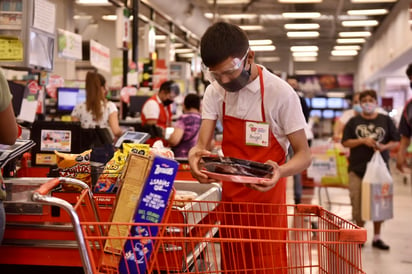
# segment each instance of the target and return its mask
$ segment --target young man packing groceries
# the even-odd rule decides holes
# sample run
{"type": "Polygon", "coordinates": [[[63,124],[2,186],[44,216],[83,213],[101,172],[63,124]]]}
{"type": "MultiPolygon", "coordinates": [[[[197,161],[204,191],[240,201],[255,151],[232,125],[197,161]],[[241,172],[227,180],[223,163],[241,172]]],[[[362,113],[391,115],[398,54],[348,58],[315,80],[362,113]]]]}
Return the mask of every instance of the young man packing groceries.
{"type": "MultiPolygon", "coordinates": [[[[210,77],[211,84],[207,88],[204,95],[202,107],[202,122],[197,144],[189,151],[189,162],[193,176],[202,183],[217,181],[200,172],[201,157],[209,155],[208,147],[212,141],[217,119],[221,120],[223,125],[222,149],[224,156],[245,159],[273,165],[273,176],[269,179],[263,179],[255,184],[243,184],[227,181],[223,182],[222,200],[232,202],[246,202],[280,204],[286,204],[286,177],[300,172],[310,165],[310,152],[304,130],[305,121],[297,94],[287,83],[254,62],[255,53],[249,48],[248,37],[238,26],[222,22],[218,22],[208,28],[201,40],[201,56],[206,72],[210,77]],[[261,139],[257,141],[248,138],[252,124],[258,127],[261,139]],[[293,147],[294,155],[286,164],[285,162],[289,144],[293,147]]],[[[261,269],[260,273],[275,273],[273,268],[286,265],[286,246],[278,244],[275,248],[269,247],[265,250],[248,246],[241,251],[231,244],[222,246],[222,266],[228,271],[235,269],[261,269]]],[[[270,220],[257,220],[271,226],[287,227],[286,218],[270,218],[270,220]]],[[[237,221],[226,221],[226,223],[243,226],[251,225],[256,226],[261,225],[254,220],[250,222],[244,218],[231,218],[237,221]]],[[[241,212],[246,209],[240,207],[231,211],[241,212]]],[[[219,232],[224,236],[226,231],[219,232]]]]}

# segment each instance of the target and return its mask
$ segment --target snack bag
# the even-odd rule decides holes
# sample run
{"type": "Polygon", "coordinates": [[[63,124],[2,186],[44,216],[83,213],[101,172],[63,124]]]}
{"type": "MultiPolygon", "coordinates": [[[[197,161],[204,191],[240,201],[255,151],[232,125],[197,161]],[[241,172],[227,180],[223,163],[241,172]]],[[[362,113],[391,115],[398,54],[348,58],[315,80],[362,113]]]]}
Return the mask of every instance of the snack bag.
{"type": "MultiPolygon", "coordinates": [[[[78,154],[62,153],[63,152],[54,151],[57,159],[57,165],[59,173],[59,176],[64,177],[70,178],[74,178],[82,181],[87,184],[91,187],[91,173],[90,156],[91,150],[87,150],[82,153],[78,154]]],[[[73,186],[69,187],[64,185],[64,190],[69,191],[81,191],[81,189],[77,187],[73,186]]]]}
{"type": "Polygon", "coordinates": [[[131,152],[141,155],[148,156],[150,151],[150,147],[148,144],[132,143],[124,143],[122,144],[123,152],[126,156],[131,152]]]}
{"type": "Polygon", "coordinates": [[[94,192],[113,192],[114,188],[121,173],[126,162],[127,154],[119,150],[114,153],[114,155],[105,166],[103,172],[99,177],[95,186],[94,187],[94,192]]]}

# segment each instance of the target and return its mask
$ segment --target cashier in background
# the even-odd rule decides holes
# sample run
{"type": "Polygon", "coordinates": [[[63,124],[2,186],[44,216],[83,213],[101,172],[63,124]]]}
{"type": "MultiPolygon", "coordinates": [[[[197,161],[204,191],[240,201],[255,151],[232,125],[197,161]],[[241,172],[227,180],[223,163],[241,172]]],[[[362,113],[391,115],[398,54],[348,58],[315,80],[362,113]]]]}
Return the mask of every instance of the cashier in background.
{"type": "MultiPolygon", "coordinates": [[[[222,149],[224,156],[245,159],[269,164],[273,166],[273,178],[259,180],[253,184],[242,184],[229,181],[222,181],[222,201],[231,202],[249,202],[282,205],[286,204],[286,178],[307,168],[311,160],[310,151],[304,129],[306,125],[297,93],[286,82],[263,67],[254,63],[255,52],[249,48],[249,40],[245,32],[238,26],[223,22],[217,22],[207,29],[201,40],[201,54],[204,70],[211,82],[204,93],[202,108],[202,121],[198,141],[189,153],[189,162],[193,176],[202,183],[215,181],[200,171],[201,157],[211,154],[207,149],[213,137],[217,119],[223,121],[223,132],[222,149]],[[293,148],[294,156],[286,163],[286,156],[289,144],[293,148]]],[[[223,261],[227,271],[234,269],[269,269],[286,266],[286,245],[276,244],[274,248],[259,249],[255,244],[245,249],[236,250],[224,244],[223,261]],[[274,256],[279,257],[277,261],[272,260],[274,256]]],[[[244,218],[237,213],[243,211],[244,207],[241,203],[238,210],[232,210],[233,217],[227,218],[227,222],[243,226],[258,226],[262,223],[274,227],[287,227],[287,218],[244,218]]],[[[284,241],[282,233],[278,233],[277,238],[284,241]]]]}
{"type": "Polygon", "coordinates": [[[160,128],[162,133],[162,138],[152,138],[147,142],[152,145],[156,139],[163,139],[165,135],[166,128],[171,127],[172,123],[172,113],[171,104],[174,103],[174,99],[179,95],[180,91],[179,86],[175,82],[170,80],[162,83],[157,94],[154,95],[146,101],[142,108],[141,117],[142,122],[142,126],[154,125],[160,128]]]}
{"type": "MultiPolygon", "coordinates": [[[[11,102],[12,98],[7,81],[4,75],[2,70],[0,68],[0,144],[12,145],[15,143],[18,136],[18,127],[11,102]]],[[[2,201],[6,198],[5,186],[4,184],[2,175],[0,170],[0,245],[2,243],[5,227],[5,213],[3,203],[2,201]]]]}

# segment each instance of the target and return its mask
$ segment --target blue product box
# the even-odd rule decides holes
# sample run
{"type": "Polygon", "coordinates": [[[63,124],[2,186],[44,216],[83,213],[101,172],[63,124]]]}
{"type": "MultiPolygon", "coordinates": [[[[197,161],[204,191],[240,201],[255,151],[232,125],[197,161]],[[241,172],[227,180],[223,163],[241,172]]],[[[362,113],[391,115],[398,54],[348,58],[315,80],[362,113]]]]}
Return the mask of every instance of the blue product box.
{"type": "MultiPolygon", "coordinates": [[[[144,187],[134,214],[133,222],[139,224],[131,228],[130,236],[148,236],[155,237],[158,233],[158,226],[145,226],[144,223],[160,223],[164,215],[177,171],[179,165],[177,161],[157,156],[154,156],[153,163],[150,172],[145,183],[144,187]]],[[[124,247],[124,252],[121,258],[119,268],[119,273],[146,273],[147,265],[154,247],[154,240],[142,241],[138,240],[127,240],[124,247]]]]}

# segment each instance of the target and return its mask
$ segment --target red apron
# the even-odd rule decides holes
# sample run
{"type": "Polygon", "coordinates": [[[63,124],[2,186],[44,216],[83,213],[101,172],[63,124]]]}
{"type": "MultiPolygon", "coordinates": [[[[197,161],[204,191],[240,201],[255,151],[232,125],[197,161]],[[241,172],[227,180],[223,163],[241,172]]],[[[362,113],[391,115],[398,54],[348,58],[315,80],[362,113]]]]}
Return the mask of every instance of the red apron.
{"type": "MultiPolygon", "coordinates": [[[[170,127],[172,122],[172,116],[171,107],[167,105],[166,109],[163,104],[157,100],[157,95],[154,95],[147,100],[154,100],[159,106],[160,113],[159,114],[156,125],[159,127],[163,128],[165,131],[166,127],[170,127]]],[[[156,138],[150,138],[145,142],[151,146],[158,140],[162,140],[165,147],[166,145],[167,147],[167,141],[159,137],[154,137],[156,138]]],[[[141,114],[142,126],[146,125],[147,120],[144,114],[144,113],[141,114]]]]}
{"type": "MultiPolygon", "coordinates": [[[[264,94],[264,86],[263,82],[262,69],[258,66],[262,102],[261,105],[262,121],[256,121],[244,120],[226,115],[225,110],[225,102],[223,102],[223,134],[222,147],[225,157],[232,157],[256,161],[264,163],[268,160],[272,160],[281,165],[285,162],[286,156],[285,152],[273,134],[269,126],[269,143],[267,147],[259,147],[246,145],[246,122],[266,122],[265,111],[263,102],[264,94]]],[[[276,267],[287,267],[286,244],[235,244],[228,244],[224,246],[222,265],[227,271],[235,269],[250,270],[250,273],[287,273],[286,269],[277,271],[273,270],[276,267]],[[274,257],[278,259],[273,260],[274,257]]],[[[285,205],[286,201],[286,178],[281,178],[277,183],[274,188],[266,192],[262,192],[250,189],[242,184],[231,182],[223,182],[223,186],[222,201],[235,202],[241,202],[268,203],[268,210],[272,211],[273,215],[277,215],[273,210],[273,204],[280,205],[285,205]]],[[[249,226],[282,227],[287,227],[287,219],[279,216],[286,216],[286,206],[275,207],[280,214],[276,217],[272,216],[256,218],[249,216],[236,215],[236,212],[253,212],[251,208],[245,205],[240,204],[237,208],[230,208],[231,216],[225,216],[225,223],[230,225],[249,226]]],[[[286,240],[286,232],[274,232],[267,237],[286,240]]],[[[230,238],[241,237],[251,237],[251,235],[234,235],[232,231],[222,231],[223,234],[230,233],[230,238]]],[[[252,235],[252,238],[258,239],[263,237],[252,235]]]]}

